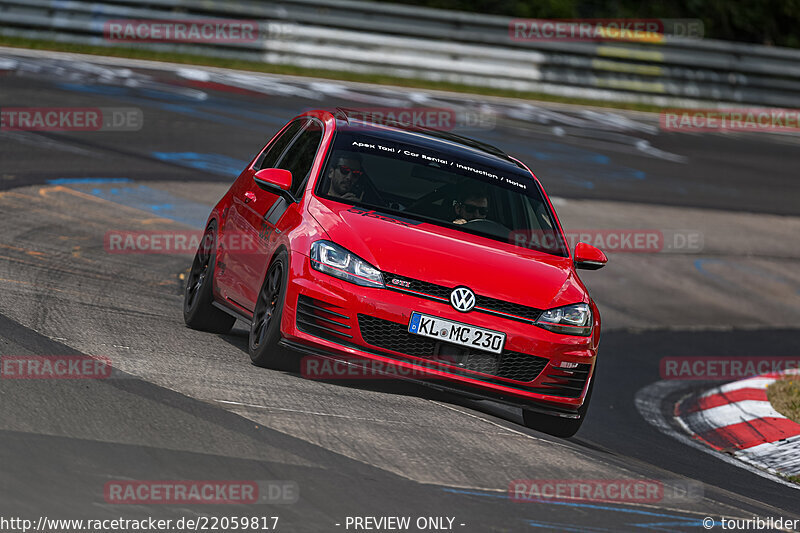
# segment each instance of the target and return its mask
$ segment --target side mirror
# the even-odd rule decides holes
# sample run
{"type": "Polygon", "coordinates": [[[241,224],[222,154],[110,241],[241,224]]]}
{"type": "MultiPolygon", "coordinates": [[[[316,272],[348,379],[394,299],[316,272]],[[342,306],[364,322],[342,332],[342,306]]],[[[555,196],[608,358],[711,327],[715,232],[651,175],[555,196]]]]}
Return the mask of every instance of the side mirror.
{"type": "Polygon", "coordinates": [[[292,184],[292,176],[290,171],[276,168],[269,168],[257,171],[253,177],[256,184],[262,189],[284,197],[288,200],[293,202],[297,201],[290,191],[292,184]]]}
{"type": "Polygon", "coordinates": [[[580,242],[575,246],[574,257],[574,266],[579,269],[594,270],[602,268],[607,262],[607,256],[599,249],[586,243],[580,242]]]}

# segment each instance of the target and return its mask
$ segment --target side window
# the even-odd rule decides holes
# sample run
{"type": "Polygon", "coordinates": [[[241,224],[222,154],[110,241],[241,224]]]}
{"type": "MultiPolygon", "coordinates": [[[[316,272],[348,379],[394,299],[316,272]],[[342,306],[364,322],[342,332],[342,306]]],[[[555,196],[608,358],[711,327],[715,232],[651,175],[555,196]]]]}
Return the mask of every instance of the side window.
{"type": "Polygon", "coordinates": [[[318,150],[322,137],[322,125],[314,120],[308,122],[305,128],[297,137],[278,164],[278,168],[289,170],[292,174],[292,184],[291,193],[297,196],[307,181],[313,162],[318,150]]]}
{"type": "Polygon", "coordinates": [[[308,120],[297,120],[288,126],[284,131],[261,156],[260,160],[256,161],[255,168],[257,170],[268,168],[274,168],[286,148],[295,136],[306,124],[308,120]]]}

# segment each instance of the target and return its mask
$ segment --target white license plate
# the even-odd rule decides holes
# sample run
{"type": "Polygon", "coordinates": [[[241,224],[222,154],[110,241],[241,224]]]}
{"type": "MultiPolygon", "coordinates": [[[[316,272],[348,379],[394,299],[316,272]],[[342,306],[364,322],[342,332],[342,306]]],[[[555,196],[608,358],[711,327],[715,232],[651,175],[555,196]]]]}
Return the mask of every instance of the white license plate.
{"type": "Polygon", "coordinates": [[[424,336],[451,343],[474,348],[495,353],[501,353],[505,342],[506,334],[504,333],[419,313],[413,312],[410,320],[408,329],[410,333],[424,336]]]}

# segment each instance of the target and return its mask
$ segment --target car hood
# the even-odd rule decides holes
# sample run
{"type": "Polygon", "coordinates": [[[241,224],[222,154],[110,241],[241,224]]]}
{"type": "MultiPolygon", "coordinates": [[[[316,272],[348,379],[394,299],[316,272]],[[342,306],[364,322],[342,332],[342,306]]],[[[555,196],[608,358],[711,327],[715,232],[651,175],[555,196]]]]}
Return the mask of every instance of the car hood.
{"type": "Polygon", "coordinates": [[[397,215],[322,199],[313,198],[309,205],[309,211],[332,240],[383,271],[449,287],[465,285],[478,294],[533,307],[545,309],[588,300],[588,293],[571,266],[571,259],[526,249],[453,229],[404,218],[397,215]]]}

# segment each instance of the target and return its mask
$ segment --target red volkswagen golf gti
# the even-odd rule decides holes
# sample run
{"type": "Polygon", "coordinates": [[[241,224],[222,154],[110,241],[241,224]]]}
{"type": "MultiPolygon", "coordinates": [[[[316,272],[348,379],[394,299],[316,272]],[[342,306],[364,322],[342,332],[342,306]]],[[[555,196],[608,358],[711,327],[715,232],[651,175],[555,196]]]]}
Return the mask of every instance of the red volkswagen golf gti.
{"type": "Polygon", "coordinates": [[[298,356],[291,351],[346,360],[350,364],[390,367],[438,387],[522,407],[526,425],[558,436],[573,436],[585,417],[591,396],[600,331],[600,315],[575,269],[599,269],[607,260],[601,251],[581,242],[570,251],[552,206],[539,181],[524,164],[493,147],[449,133],[357,120],[345,110],[307,112],[288,123],[248,165],[210,214],[203,239],[191,267],[185,292],[184,317],[189,327],[220,333],[229,332],[237,318],[250,323],[249,352],[254,365],[287,369],[298,356]]]}

